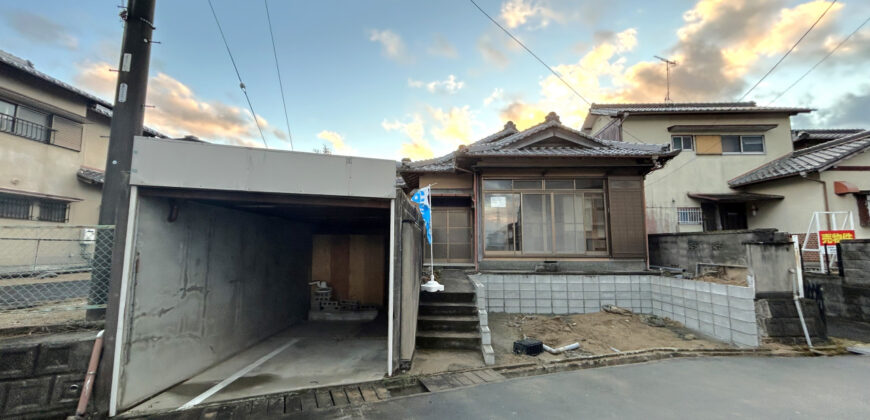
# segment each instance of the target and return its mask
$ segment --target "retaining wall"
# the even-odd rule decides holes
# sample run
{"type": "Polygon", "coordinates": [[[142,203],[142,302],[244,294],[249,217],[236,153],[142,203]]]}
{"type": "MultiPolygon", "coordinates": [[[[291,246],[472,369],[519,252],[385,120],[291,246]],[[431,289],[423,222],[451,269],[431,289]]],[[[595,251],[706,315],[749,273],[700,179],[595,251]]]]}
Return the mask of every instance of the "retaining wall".
{"type": "Polygon", "coordinates": [[[748,262],[747,254],[744,242],[769,242],[777,238],[776,229],[757,229],[755,230],[676,233],[648,234],[650,263],[654,266],[673,267],[681,268],[689,273],[695,274],[697,264],[709,264],[747,266],[748,262]]]}
{"type": "Polygon", "coordinates": [[[84,333],[57,334],[0,341],[0,419],[28,418],[63,418],[74,413],[79,397],[96,334],[96,332],[82,332],[84,333]]]}
{"type": "Polygon", "coordinates": [[[759,342],[754,303],[755,292],[753,288],[710,283],[644,274],[585,275],[577,274],[507,274],[481,273],[469,276],[475,281],[483,285],[483,299],[489,312],[553,314],[570,314],[599,312],[602,305],[611,304],[630,309],[635,312],[666,317],[681,323],[691,330],[728,342],[743,346],[757,346],[759,342]]]}
{"type": "Polygon", "coordinates": [[[821,288],[826,315],[859,321],[870,322],[870,239],[844,241],[840,243],[843,271],[842,276],[816,273],[804,272],[804,283],[812,288],[814,286],[821,288]]]}

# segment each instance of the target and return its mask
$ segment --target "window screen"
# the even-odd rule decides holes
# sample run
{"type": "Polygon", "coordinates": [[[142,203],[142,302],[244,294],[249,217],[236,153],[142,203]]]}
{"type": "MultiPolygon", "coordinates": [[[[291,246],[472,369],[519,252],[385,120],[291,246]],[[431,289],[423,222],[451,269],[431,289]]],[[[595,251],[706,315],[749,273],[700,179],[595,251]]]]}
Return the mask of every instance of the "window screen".
{"type": "Polygon", "coordinates": [[[764,152],[763,137],[761,136],[741,136],[742,148],[743,153],[759,153],[764,152]]]}
{"type": "Polygon", "coordinates": [[[741,153],[740,136],[732,135],[721,135],[722,143],[722,153],[741,153]]]}
{"type": "Polygon", "coordinates": [[[31,199],[7,194],[0,194],[0,218],[19,219],[27,220],[31,218],[31,199]]]}
{"type": "Polygon", "coordinates": [[[67,212],[69,204],[66,202],[50,200],[42,200],[40,203],[39,220],[43,221],[60,222],[67,222],[67,212]]]}

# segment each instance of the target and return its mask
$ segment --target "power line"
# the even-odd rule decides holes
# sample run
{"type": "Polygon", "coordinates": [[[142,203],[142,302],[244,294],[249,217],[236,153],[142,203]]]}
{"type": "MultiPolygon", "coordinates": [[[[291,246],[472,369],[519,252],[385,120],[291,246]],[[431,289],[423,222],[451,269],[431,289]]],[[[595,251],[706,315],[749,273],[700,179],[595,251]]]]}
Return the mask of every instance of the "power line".
{"type": "Polygon", "coordinates": [[[794,44],[764,75],[761,79],[760,79],[745,93],[739,98],[737,102],[741,101],[752,92],[755,88],[759,86],[761,82],[767,78],[777,67],[798,45],[814,28],[833,6],[838,0],[833,0],[812,25],[807,30],[794,44]]]}
{"type": "Polygon", "coordinates": [[[239,86],[244,95],[263,142],[266,148],[269,148],[266,140],[249,97],[235,61],[219,21],[211,0],[207,0],[208,4],[210,8],[224,44],[240,84],[239,86]]]}
{"type": "Polygon", "coordinates": [[[832,55],[854,35],[865,25],[870,21],[870,17],[868,17],[853,31],[830,51],[821,59],[817,62],[796,80],[784,90],[777,95],[768,105],[769,107],[792,88],[799,83],[817,67],[832,55]]]}
{"type": "Polygon", "coordinates": [[[563,77],[547,64],[529,48],[493,18],[485,11],[473,0],[469,0],[473,5],[491,21],[536,59],[563,83],[567,87],[576,95],[588,105],[592,103],[588,100],[566,81],[563,77]]]}
{"type": "Polygon", "coordinates": [[[279,82],[279,86],[281,94],[282,102],[290,145],[290,149],[293,150],[293,144],[292,133],[290,129],[289,120],[286,103],[282,78],[277,55],[276,46],[271,20],[268,3],[268,0],[264,0],[264,2],[266,13],[269,30],[272,43],[273,55],[275,59],[275,64],[279,82]]]}

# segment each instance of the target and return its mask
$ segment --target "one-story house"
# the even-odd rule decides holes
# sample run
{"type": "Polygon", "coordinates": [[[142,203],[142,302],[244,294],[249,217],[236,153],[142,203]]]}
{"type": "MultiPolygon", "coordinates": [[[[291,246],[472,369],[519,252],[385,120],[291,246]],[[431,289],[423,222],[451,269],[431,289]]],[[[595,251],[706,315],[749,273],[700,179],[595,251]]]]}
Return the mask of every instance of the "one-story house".
{"type": "Polygon", "coordinates": [[[663,145],[634,143],[596,138],[562,124],[557,114],[551,112],[542,123],[521,131],[510,121],[502,130],[441,157],[413,162],[405,159],[399,170],[408,192],[430,185],[432,190],[434,260],[437,265],[472,266],[482,270],[532,270],[546,262],[555,262],[561,271],[627,271],[647,268],[647,247],[644,211],[644,176],[661,167],[679,153],[663,145]]]}

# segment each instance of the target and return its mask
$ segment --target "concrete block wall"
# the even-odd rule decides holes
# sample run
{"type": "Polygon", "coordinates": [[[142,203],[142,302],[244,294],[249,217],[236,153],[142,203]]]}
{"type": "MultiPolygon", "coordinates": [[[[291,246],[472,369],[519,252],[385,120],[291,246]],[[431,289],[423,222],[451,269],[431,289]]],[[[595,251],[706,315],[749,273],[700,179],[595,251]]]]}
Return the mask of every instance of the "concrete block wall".
{"type": "Polygon", "coordinates": [[[96,332],[50,335],[7,340],[0,342],[0,419],[28,418],[62,418],[74,412],[77,404],[95,338],[96,332]]]}
{"type": "Polygon", "coordinates": [[[573,274],[512,274],[482,273],[471,276],[473,281],[482,285],[485,291],[486,310],[492,312],[550,314],[571,314],[599,312],[602,305],[611,304],[630,309],[637,313],[652,314],[672,319],[699,333],[742,346],[757,346],[759,342],[755,313],[754,288],[709,283],[644,274],[617,274],[595,275],[573,274]]]}

